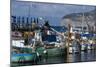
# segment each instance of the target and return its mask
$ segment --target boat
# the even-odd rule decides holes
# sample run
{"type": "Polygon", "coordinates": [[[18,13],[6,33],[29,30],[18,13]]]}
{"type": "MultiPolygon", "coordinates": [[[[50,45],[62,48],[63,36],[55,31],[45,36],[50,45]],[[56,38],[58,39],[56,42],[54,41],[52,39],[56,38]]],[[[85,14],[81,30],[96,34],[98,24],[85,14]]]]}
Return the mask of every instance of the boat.
{"type": "Polygon", "coordinates": [[[37,53],[38,52],[32,52],[32,49],[30,48],[23,48],[19,47],[21,48],[17,47],[13,47],[13,49],[11,55],[11,62],[29,62],[34,61],[35,62],[39,57],[37,53]]]}
{"type": "Polygon", "coordinates": [[[34,63],[37,59],[38,58],[36,53],[17,53],[19,54],[16,53],[14,54],[12,54],[11,57],[11,62],[16,63],[14,62],[18,63],[25,62],[29,62],[34,61],[34,63]]]}
{"type": "Polygon", "coordinates": [[[46,35],[46,37],[44,38],[42,38],[43,46],[38,47],[36,48],[36,52],[38,52],[40,56],[44,57],[48,57],[61,56],[65,54],[66,53],[65,50],[66,49],[64,45],[65,44],[59,41],[57,41],[57,37],[56,39],[57,35],[46,35]]]}
{"type": "Polygon", "coordinates": [[[41,41],[42,41],[43,45],[39,46],[37,46],[35,51],[38,52],[41,57],[51,57],[51,56],[60,56],[66,52],[64,50],[65,50],[65,47],[63,46],[63,42],[59,40],[61,40],[59,36],[61,36],[61,35],[57,35],[57,33],[60,33],[55,30],[53,28],[50,28],[48,26],[44,26],[43,30],[42,30],[42,32],[41,32],[41,41]],[[63,46],[63,47],[62,46],[63,46]]]}
{"type": "Polygon", "coordinates": [[[39,58],[39,56],[37,52],[34,51],[36,50],[32,47],[30,46],[32,45],[29,45],[25,46],[24,44],[24,40],[18,40],[20,39],[16,40],[12,40],[12,47],[11,58],[11,62],[18,63],[25,62],[29,62],[33,61],[34,62],[38,60],[39,58]]]}
{"type": "Polygon", "coordinates": [[[48,57],[61,56],[65,55],[65,52],[66,48],[62,47],[64,48],[58,47],[45,47],[47,48],[42,47],[38,47],[36,50],[36,52],[38,52],[41,57],[48,57]]]}
{"type": "Polygon", "coordinates": [[[65,55],[66,49],[65,48],[61,48],[57,47],[59,48],[55,47],[57,48],[48,48],[46,49],[48,57],[58,56],[62,56],[65,55]]]}
{"type": "Polygon", "coordinates": [[[81,49],[82,51],[86,51],[87,49],[87,44],[81,44],[81,49]]]}
{"type": "Polygon", "coordinates": [[[81,47],[81,51],[86,51],[87,49],[88,44],[87,44],[86,40],[82,40],[80,43],[81,47]]]}
{"type": "Polygon", "coordinates": [[[73,41],[72,45],[72,49],[74,53],[80,53],[81,50],[81,46],[77,39],[73,41]]]}

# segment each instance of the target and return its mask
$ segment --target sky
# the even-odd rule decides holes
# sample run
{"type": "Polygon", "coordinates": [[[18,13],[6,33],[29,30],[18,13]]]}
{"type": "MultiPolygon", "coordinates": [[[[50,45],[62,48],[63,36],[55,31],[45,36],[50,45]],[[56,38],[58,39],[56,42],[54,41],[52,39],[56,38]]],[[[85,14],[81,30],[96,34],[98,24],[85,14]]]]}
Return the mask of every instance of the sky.
{"type": "Polygon", "coordinates": [[[39,18],[40,17],[44,18],[41,20],[49,20],[50,25],[59,26],[61,21],[62,21],[62,17],[68,14],[75,13],[86,12],[91,11],[95,9],[95,6],[85,5],[79,5],[65,4],[61,4],[47,3],[32,2],[19,1],[13,0],[11,2],[11,15],[19,16],[32,17],[39,18]]]}

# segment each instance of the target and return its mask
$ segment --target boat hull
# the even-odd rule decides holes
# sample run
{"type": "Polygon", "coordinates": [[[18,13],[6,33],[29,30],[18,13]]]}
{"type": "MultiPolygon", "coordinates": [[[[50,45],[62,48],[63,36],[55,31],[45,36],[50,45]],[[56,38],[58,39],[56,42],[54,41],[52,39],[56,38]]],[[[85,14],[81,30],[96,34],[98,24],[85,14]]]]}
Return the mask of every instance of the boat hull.
{"type": "Polygon", "coordinates": [[[65,48],[50,48],[52,49],[47,49],[46,48],[48,57],[59,56],[65,55],[66,51],[65,52],[65,48]]]}
{"type": "Polygon", "coordinates": [[[37,54],[35,53],[25,54],[21,53],[19,54],[13,54],[11,58],[11,62],[28,62],[37,60],[37,54]]]}
{"type": "Polygon", "coordinates": [[[50,48],[44,48],[44,50],[42,46],[41,48],[37,48],[39,49],[35,51],[37,52],[43,57],[48,57],[61,56],[65,54],[66,53],[65,49],[66,51],[66,48],[56,48],[58,47],[50,48]]]}

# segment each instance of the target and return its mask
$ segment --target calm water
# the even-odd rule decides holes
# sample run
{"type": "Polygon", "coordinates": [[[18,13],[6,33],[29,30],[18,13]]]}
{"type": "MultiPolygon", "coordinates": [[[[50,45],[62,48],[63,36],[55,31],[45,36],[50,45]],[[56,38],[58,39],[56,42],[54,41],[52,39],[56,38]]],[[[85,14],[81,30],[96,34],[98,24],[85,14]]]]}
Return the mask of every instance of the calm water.
{"type": "Polygon", "coordinates": [[[75,54],[75,53],[67,55],[67,56],[53,57],[51,58],[47,57],[49,58],[44,58],[39,61],[36,63],[27,63],[17,64],[19,63],[13,65],[37,65],[48,64],[52,64],[65,63],[70,63],[79,62],[83,62],[96,61],[96,51],[94,50],[89,50],[86,52],[81,52],[81,54],[75,54]]]}

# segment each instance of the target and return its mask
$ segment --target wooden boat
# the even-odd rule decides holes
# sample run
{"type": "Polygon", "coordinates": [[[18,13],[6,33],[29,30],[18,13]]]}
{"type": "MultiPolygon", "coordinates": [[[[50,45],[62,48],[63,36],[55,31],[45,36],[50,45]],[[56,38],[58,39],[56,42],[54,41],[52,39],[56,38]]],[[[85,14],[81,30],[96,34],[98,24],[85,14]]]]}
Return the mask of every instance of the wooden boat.
{"type": "Polygon", "coordinates": [[[27,62],[34,61],[35,63],[36,59],[37,61],[39,57],[37,53],[38,52],[32,51],[32,48],[25,48],[17,47],[13,47],[11,55],[11,62],[27,62]]]}
{"type": "Polygon", "coordinates": [[[19,53],[17,54],[12,54],[11,57],[11,62],[26,62],[35,61],[37,58],[37,54],[35,53],[19,53]]]}
{"type": "Polygon", "coordinates": [[[40,56],[45,57],[45,56],[48,57],[61,56],[65,54],[66,52],[65,53],[66,48],[62,48],[58,47],[49,48],[39,47],[41,48],[37,48],[36,52],[38,52],[40,56]]]}
{"type": "Polygon", "coordinates": [[[65,48],[61,48],[57,47],[59,48],[55,47],[54,48],[50,48],[46,49],[48,57],[59,56],[61,56],[65,54],[66,53],[65,48]]]}

